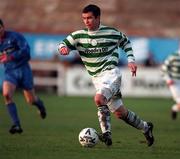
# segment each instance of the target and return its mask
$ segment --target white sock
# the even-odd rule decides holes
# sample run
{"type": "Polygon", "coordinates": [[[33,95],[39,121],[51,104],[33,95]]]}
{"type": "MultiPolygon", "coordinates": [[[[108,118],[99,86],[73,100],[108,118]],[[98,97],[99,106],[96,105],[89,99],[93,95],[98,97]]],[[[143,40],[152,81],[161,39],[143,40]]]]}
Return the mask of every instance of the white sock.
{"type": "Polygon", "coordinates": [[[179,112],[179,109],[177,104],[176,104],[172,106],[172,110],[176,112],[179,112]]]}

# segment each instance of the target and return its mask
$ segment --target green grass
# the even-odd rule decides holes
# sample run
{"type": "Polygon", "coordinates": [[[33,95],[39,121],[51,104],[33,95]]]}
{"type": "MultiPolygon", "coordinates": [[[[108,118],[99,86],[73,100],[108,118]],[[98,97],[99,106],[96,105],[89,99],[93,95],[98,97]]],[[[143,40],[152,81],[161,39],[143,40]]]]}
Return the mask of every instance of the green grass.
{"type": "Polygon", "coordinates": [[[11,124],[6,108],[3,105],[3,100],[0,96],[0,159],[170,159],[176,159],[180,157],[180,153],[179,149],[180,143],[180,118],[173,122],[170,117],[170,108],[173,103],[172,99],[146,98],[124,98],[124,104],[130,109],[135,112],[145,120],[154,122],[154,128],[155,144],[151,147],[147,147],[144,137],[140,131],[133,128],[112,116],[112,121],[113,143],[112,147],[108,148],[102,143],[98,143],[94,148],[85,148],[81,147],[78,141],[78,135],[81,129],[88,127],[92,127],[99,131],[100,131],[97,117],[97,111],[94,105],[92,97],[60,97],[53,95],[49,95],[41,94],[40,96],[46,104],[48,115],[45,120],[41,120],[34,107],[27,106],[23,97],[21,94],[16,94],[14,98],[17,104],[22,126],[24,130],[23,134],[12,135],[7,132],[11,124]]]}

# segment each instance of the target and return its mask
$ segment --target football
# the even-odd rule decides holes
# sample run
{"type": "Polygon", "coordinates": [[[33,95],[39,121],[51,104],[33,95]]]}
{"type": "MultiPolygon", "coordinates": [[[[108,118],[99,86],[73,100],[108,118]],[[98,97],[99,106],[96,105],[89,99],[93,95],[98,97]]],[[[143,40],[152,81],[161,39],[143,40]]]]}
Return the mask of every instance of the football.
{"type": "Polygon", "coordinates": [[[98,142],[99,140],[97,132],[94,128],[85,128],[81,130],[79,134],[79,140],[80,144],[84,147],[88,147],[91,148],[95,146],[98,142]]]}

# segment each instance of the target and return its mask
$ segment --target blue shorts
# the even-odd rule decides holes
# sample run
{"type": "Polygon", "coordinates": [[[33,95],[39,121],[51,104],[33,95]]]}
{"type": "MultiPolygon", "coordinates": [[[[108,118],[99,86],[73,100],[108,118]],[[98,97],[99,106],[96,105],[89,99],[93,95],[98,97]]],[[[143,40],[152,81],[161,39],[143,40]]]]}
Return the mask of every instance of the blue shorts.
{"type": "Polygon", "coordinates": [[[24,65],[18,68],[10,70],[6,70],[5,72],[5,76],[4,81],[8,81],[16,85],[16,86],[25,90],[29,90],[33,89],[33,76],[32,71],[29,65],[29,64],[25,65],[24,65]]]}

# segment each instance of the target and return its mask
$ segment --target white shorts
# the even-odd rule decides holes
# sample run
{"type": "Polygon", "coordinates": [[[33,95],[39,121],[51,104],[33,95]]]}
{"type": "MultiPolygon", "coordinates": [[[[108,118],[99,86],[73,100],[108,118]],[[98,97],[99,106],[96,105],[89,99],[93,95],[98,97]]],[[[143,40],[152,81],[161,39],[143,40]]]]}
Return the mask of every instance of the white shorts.
{"type": "Polygon", "coordinates": [[[96,77],[92,77],[92,80],[96,90],[96,94],[101,94],[107,98],[108,102],[107,104],[111,112],[113,112],[118,109],[121,105],[123,105],[121,98],[116,96],[119,92],[120,94],[121,80],[121,73],[119,68],[117,67],[113,68],[115,69],[107,70],[101,73],[97,76],[96,77]]]}
{"type": "Polygon", "coordinates": [[[172,85],[169,87],[172,94],[173,99],[177,102],[175,103],[180,103],[180,80],[174,80],[174,85],[172,85]]]}

